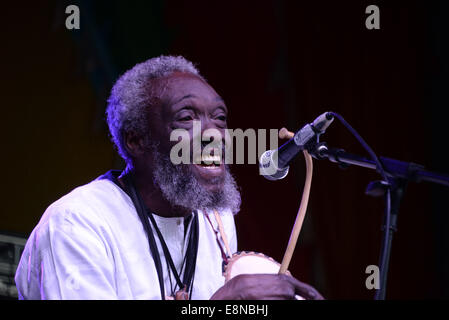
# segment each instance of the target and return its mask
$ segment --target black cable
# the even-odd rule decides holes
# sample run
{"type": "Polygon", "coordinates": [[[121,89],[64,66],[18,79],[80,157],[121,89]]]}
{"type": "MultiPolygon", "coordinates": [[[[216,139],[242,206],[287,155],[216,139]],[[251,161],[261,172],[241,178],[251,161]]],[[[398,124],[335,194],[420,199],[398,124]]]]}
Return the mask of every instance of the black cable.
{"type": "Polygon", "coordinates": [[[375,300],[385,299],[385,290],[384,286],[386,285],[387,273],[386,267],[388,250],[388,245],[390,236],[391,220],[391,192],[389,180],[384,169],[382,164],[377,156],[371,148],[351,125],[340,115],[338,113],[330,112],[337,119],[352,133],[362,146],[368,153],[371,156],[372,160],[376,162],[377,170],[381,175],[383,179],[386,184],[386,200],[385,219],[384,246],[383,246],[380,258],[380,268],[381,272],[380,289],[376,291],[375,300]]]}
{"type": "Polygon", "coordinates": [[[138,215],[142,223],[148,239],[150,251],[154,260],[155,266],[157,273],[159,282],[161,297],[162,301],[166,299],[165,294],[164,282],[162,269],[162,265],[156,242],[153,234],[151,226],[146,214],[145,205],[140,195],[135,186],[134,180],[131,171],[123,175],[123,179],[127,193],[130,197],[134,205],[138,215]]]}

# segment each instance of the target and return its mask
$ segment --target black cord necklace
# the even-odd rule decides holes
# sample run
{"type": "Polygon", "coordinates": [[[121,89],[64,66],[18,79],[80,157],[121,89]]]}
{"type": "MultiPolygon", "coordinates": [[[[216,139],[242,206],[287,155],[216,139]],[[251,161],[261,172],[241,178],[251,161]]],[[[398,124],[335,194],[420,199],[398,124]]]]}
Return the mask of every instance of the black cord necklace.
{"type": "Polygon", "coordinates": [[[190,229],[188,240],[188,245],[182,266],[179,272],[177,270],[163,236],[160,231],[153,216],[149,211],[148,213],[150,220],[157,234],[161,244],[167,264],[176,281],[175,287],[170,289],[173,297],[177,298],[187,299],[191,297],[193,287],[194,273],[196,265],[196,261],[198,246],[198,213],[195,211],[190,229]],[[181,278],[182,270],[185,265],[185,268],[182,281],[181,278]],[[179,290],[175,292],[177,287],[179,290]]]}
{"type": "Polygon", "coordinates": [[[181,289],[175,293],[173,288],[171,293],[175,295],[175,299],[182,299],[184,300],[191,299],[192,295],[195,268],[196,266],[199,236],[198,217],[198,212],[195,210],[190,231],[188,246],[185,257],[186,263],[182,282],[180,278],[181,268],[179,275],[177,271],[165,242],[150,210],[147,209],[140,195],[135,186],[132,172],[128,172],[122,176],[125,187],[127,193],[133,202],[148,238],[151,253],[154,260],[159,282],[162,301],[166,299],[165,292],[162,265],[159,253],[152,229],[148,220],[150,220],[158,236],[163,249],[167,264],[175,277],[177,286],[181,289]]]}

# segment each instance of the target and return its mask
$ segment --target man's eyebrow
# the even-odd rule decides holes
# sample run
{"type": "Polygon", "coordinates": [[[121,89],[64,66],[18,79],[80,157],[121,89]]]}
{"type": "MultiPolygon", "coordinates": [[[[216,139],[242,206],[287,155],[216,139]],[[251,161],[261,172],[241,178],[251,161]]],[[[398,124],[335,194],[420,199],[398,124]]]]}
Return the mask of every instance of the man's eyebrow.
{"type": "Polygon", "coordinates": [[[176,104],[180,102],[185,99],[191,98],[195,98],[196,96],[191,94],[187,94],[189,95],[186,95],[181,98],[174,103],[175,104],[176,104]]]}

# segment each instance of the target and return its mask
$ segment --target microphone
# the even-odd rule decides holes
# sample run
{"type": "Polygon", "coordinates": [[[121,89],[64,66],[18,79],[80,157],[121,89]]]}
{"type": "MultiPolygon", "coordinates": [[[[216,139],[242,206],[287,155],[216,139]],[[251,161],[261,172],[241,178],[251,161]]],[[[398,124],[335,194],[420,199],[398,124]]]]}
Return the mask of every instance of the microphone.
{"type": "Polygon", "coordinates": [[[307,148],[309,145],[317,142],[320,135],[323,134],[332,122],[334,118],[331,112],[325,112],[316,118],[313,122],[306,125],[301,129],[295,133],[293,138],[288,141],[276,150],[269,150],[264,152],[259,159],[259,173],[269,180],[279,180],[284,178],[288,174],[289,168],[288,164],[299,152],[307,148]]]}

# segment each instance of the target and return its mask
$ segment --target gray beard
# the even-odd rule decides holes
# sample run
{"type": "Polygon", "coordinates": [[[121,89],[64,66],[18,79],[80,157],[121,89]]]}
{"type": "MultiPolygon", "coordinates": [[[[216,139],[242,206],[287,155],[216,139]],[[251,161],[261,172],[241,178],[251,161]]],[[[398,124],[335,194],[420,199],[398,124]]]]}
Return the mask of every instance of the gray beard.
{"type": "Polygon", "coordinates": [[[207,190],[199,183],[191,169],[186,164],[175,165],[171,162],[170,157],[161,153],[156,146],[151,147],[154,158],[153,182],[159,187],[166,200],[174,207],[180,207],[188,210],[193,211],[198,209],[209,212],[215,209],[219,211],[229,209],[234,215],[240,210],[241,196],[234,178],[230,172],[229,168],[226,164],[224,177],[214,178],[210,182],[220,184],[223,186],[217,191],[212,192],[207,190]]]}

